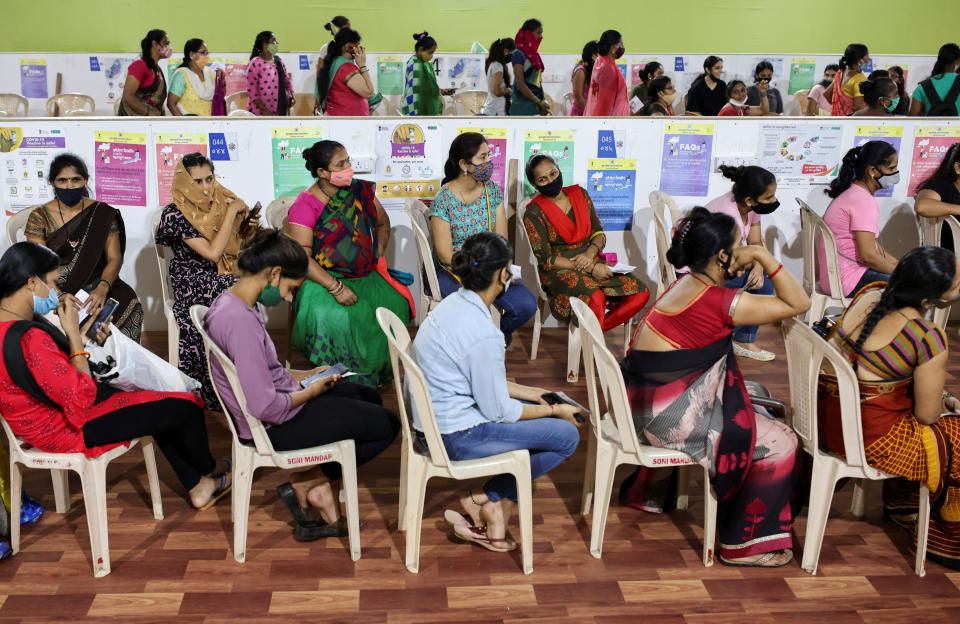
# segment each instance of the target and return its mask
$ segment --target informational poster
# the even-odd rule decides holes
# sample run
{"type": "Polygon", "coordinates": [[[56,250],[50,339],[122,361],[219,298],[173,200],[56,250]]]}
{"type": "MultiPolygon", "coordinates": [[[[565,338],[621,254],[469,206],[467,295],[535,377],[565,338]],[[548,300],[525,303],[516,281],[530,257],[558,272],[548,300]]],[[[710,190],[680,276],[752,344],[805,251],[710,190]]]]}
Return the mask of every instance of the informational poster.
{"type": "Polygon", "coordinates": [[[48,98],[47,77],[47,63],[45,59],[29,59],[21,58],[20,63],[21,93],[25,98],[40,98],[44,99],[48,98]]]}
{"type": "Polygon", "coordinates": [[[919,187],[928,179],[939,166],[950,146],[960,140],[960,126],[936,126],[924,127],[915,127],[914,149],[910,173],[910,180],[908,188],[908,196],[915,196],[919,187]]]}
{"type": "Polygon", "coordinates": [[[493,173],[491,178],[501,189],[505,194],[508,190],[505,187],[507,155],[507,128],[458,128],[458,135],[467,132],[476,132],[481,134],[486,138],[488,146],[490,150],[490,158],[494,165],[493,173]]]}
{"type": "Polygon", "coordinates": [[[122,206],[146,206],[146,188],[147,134],[124,132],[95,131],[95,159],[94,163],[95,197],[105,203],[122,206]]]}
{"type": "Polygon", "coordinates": [[[53,197],[53,192],[47,181],[50,162],[66,149],[66,138],[63,129],[34,129],[22,127],[0,127],[0,165],[2,165],[2,187],[3,209],[8,216],[25,208],[50,201],[53,197]]]}
{"type": "Polygon", "coordinates": [[[604,129],[598,130],[597,137],[597,149],[596,158],[617,158],[621,156],[624,148],[625,134],[625,130],[609,130],[604,129]]]}
{"type": "Polygon", "coordinates": [[[789,124],[783,125],[761,125],[758,152],[758,165],[767,169],[777,177],[778,185],[782,187],[797,187],[812,184],[828,184],[836,174],[843,155],[842,147],[843,127],[838,125],[789,124]]]}
{"type": "MultiPolygon", "coordinates": [[[[134,57],[103,57],[99,59],[99,66],[101,67],[105,83],[106,97],[106,101],[111,104],[120,100],[129,65],[137,59],[134,57]]],[[[91,67],[91,71],[100,71],[94,70],[91,67]]]]}
{"type": "Polygon", "coordinates": [[[172,202],[171,189],[174,174],[177,164],[184,155],[198,152],[207,155],[207,135],[203,133],[160,133],[153,135],[156,149],[156,163],[158,190],[160,205],[165,206],[172,202]]]}
{"type": "Polygon", "coordinates": [[[241,58],[227,58],[211,57],[210,61],[214,64],[214,69],[223,69],[225,78],[225,94],[230,95],[237,92],[243,92],[247,91],[246,72],[248,61],[241,58]]]}
{"type": "MultiPolygon", "coordinates": [[[[903,130],[903,126],[857,126],[854,141],[854,147],[860,146],[870,141],[877,140],[885,141],[894,147],[898,153],[900,152],[903,130]]],[[[891,197],[895,187],[884,189],[880,189],[875,193],[874,197],[891,197]]]]}
{"type": "Polygon", "coordinates": [[[322,129],[318,127],[274,127],[271,131],[272,165],[273,169],[274,197],[294,196],[306,189],[313,183],[313,175],[306,169],[303,157],[303,151],[311,146],[322,138],[322,129]]]}
{"type": "MultiPolygon", "coordinates": [[[[524,158],[521,168],[533,156],[537,154],[544,154],[552,157],[563,177],[565,186],[575,183],[574,164],[575,130],[527,130],[524,136],[524,158]]],[[[531,195],[536,191],[525,178],[524,183],[524,195],[531,195]]]]}
{"type": "Polygon", "coordinates": [[[792,95],[802,90],[808,90],[813,87],[816,77],[816,60],[813,58],[793,58],[791,62],[788,87],[788,94],[792,95]]]}
{"type": "Polygon", "coordinates": [[[712,148],[714,133],[714,123],[667,123],[664,127],[660,177],[660,190],[671,195],[687,197],[704,197],[708,194],[712,148]]]}
{"type": "Polygon", "coordinates": [[[452,56],[439,58],[439,66],[440,72],[437,77],[440,88],[455,88],[459,90],[471,90],[482,89],[486,90],[485,74],[483,70],[483,60],[480,56],[462,57],[452,56]]]}
{"type": "Polygon", "coordinates": [[[642,70],[645,69],[646,65],[651,62],[656,61],[656,58],[651,58],[635,60],[630,64],[630,78],[628,83],[631,88],[639,83],[643,82],[641,75],[642,70]]]}
{"type": "Polygon", "coordinates": [[[239,161],[239,155],[237,132],[212,132],[208,134],[209,146],[209,153],[208,157],[213,161],[239,161]]]}
{"type": "Polygon", "coordinates": [[[399,95],[403,93],[404,70],[405,57],[401,56],[382,55],[377,57],[377,89],[383,95],[399,95]]]}
{"type": "Polygon", "coordinates": [[[632,229],[636,183],[636,159],[613,159],[599,158],[588,160],[588,191],[595,207],[596,211],[605,231],[623,231],[632,229]]]}
{"type": "Polygon", "coordinates": [[[629,68],[627,61],[617,61],[616,64],[617,67],[623,77],[626,83],[629,79],[629,74],[628,76],[629,68]]]}
{"type": "Polygon", "coordinates": [[[437,124],[419,123],[395,123],[378,125],[376,145],[377,155],[376,173],[377,195],[384,207],[401,208],[407,198],[433,199],[439,190],[442,176],[444,157],[441,128],[437,124]]]}

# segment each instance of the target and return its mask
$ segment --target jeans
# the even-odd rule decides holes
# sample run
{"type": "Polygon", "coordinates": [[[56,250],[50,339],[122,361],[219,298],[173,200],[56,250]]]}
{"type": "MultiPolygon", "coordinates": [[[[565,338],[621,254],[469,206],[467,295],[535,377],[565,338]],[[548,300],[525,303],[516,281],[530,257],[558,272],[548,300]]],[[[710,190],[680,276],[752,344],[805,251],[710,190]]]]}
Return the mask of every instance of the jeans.
{"type": "MultiPolygon", "coordinates": [[[[522,282],[515,280],[511,284],[508,290],[496,299],[493,303],[502,311],[500,327],[505,339],[509,339],[512,334],[532,318],[537,309],[537,303],[535,297],[522,282]]],[[[437,274],[442,297],[446,297],[460,289],[460,283],[445,270],[437,268],[437,274]]]]}
{"type": "MultiPolygon", "coordinates": [[[[553,469],[569,457],[576,449],[579,442],[579,432],[573,424],[559,418],[548,417],[508,423],[485,422],[465,430],[442,435],[445,447],[451,460],[456,461],[487,457],[514,450],[525,449],[530,450],[531,478],[535,479],[553,469]]],[[[495,502],[504,497],[516,502],[517,492],[515,478],[509,474],[501,474],[490,479],[484,486],[484,491],[490,500],[495,502]]]]}
{"type": "MultiPolygon", "coordinates": [[[[758,331],[758,326],[738,326],[733,333],[733,341],[743,343],[750,343],[755,342],[758,331]]],[[[758,288],[745,291],[752,294],[769,295],[774,293],[774,288],[772,283],[765,274],[763,284],[758,288]]],[[[741,288],[745,285],[750,273],[745,271],[745,273],[726,282],[724,287],[731,288],[741,288]]]]}
{"type": "Polygon", "coordinates": [[[889,274],[882,273],[869,268],[868,268],[855,287],[846,296],[850,299],[865,286],[871,283],[879,281],[882,282],[888,282],[890,278],[889,274]]]}

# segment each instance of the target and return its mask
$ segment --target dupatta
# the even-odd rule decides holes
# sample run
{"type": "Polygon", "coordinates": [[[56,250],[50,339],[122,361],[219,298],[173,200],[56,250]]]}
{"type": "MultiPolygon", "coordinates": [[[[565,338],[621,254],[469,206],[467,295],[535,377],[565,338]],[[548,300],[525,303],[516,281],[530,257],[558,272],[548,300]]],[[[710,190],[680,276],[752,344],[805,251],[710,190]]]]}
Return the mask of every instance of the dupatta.
{"type": "Polygon", "coordinates": [[[590,86],[586,104],[584,111],[584,116],[630,116],[630,110],[626,95],[626,84],[623,76],[615,63],[605,56],[600,56],[596,60],[592,74],[590,86]]]}
{"type": "Polygon", "coordinates": [[[538,206],[554,228],[559,236],[568,244],[576,244],[585,240],[592,232],[591,216],[587,202],[582,189],[579,185],[571,185],[562,189],[571,202],[573,217],[564,213],[552,199],[539,194],[531,201],[538,206]]]}
{"type": "Polygon", "coordinates": [[[835,76],[831,106],[832,106],[831,116],[849,116],[854,112],[853,107],[853,98],[844,93],[842,87],[844,83],[843,80],[845,73],[844,71],[838,71],[835,76]]]}
{"type": "Polygon", "coordinates": [[[443,104],[433,65],[429,62],[423,61],[414,54],[407,61],[405,68],[405,75],[402,114],[413,116],[438,116],[442,114],[443,104]]]}

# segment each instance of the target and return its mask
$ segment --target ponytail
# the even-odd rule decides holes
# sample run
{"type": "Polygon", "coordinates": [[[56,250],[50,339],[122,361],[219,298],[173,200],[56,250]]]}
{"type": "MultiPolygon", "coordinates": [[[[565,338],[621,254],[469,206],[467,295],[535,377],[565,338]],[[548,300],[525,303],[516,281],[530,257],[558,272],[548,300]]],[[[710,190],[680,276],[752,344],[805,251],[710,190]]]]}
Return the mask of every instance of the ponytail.
{"type": "Polygon", "coordinates": [[[155,42],[159,44],[167,34],[163,29],[151,29],[140,42],[141,48],[141,58],[153,72],[158,73],[160,72],[159,66],[153,58],[151,53],[152,49],[152,44],[155,42]]]}
{"type": "Polygon", "coordinates": [[[938,55],[933,67],[930,78],[942,76],[946,71],[946,67],[955,63],[960,59],[960,47],[955,42],[942,45],[938,52],[938,55]]]}
{"type": "Polygon", "coordinates": [[[852,148],[844,155],[838,176],[830,183],[829,188],[824,191],[828,196],[834,199],[848,189],[854,181],[863,178],[868,167],[888,164],[897,151],[889,144],[884,141],[875,140],[867,142],[860,146],[852,148]]]}
{"type": "Polygon", "coordinates": [[[762,196],[769,186],[776,183],[776,178],[770,171],[758,166],[736,166],[720,165],[718,168],[723,176],[733,182],[732,192],[735,200],[741,202],[748,198],[755,200],[762,196]]]}
{"type": "Polygon", "coordinates": [[[334,59],[342,55],[346,45],[350,43],[359,44],[361,40],[359,33],[351,28],[344,27],[337,32],[332,42],[328,45],[322,68],[317,73],[317,104],[321,110],[325,110],[330,86],[331,77],[330,73],[334,59]]]}

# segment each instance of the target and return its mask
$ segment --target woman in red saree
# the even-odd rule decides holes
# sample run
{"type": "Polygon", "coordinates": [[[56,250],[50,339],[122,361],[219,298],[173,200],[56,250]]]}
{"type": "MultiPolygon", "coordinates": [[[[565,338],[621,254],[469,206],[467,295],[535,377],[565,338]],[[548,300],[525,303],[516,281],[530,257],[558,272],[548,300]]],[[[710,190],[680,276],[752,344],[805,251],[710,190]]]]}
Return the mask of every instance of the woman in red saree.
{"type": "MultiPolygon", "coordinates": [[[[876,283],[863,288],[840,319],[831,342],[850,359],[859,378],[864,449],[867,462],[875,468],[903,478],[883,481],[883,502],[886,514],[911,535],[911,543],[916,544],[919,481],[930,490],[932,509],[926,559],[953,569],[960,569],[960,415],[960,401],[944,391],[947,359],[947,342],[944,330],[922,316],[929,307],[949,305],[960,296],[960,267],[952,251],[939,247],[919,247],[902,256],[888,283],[876,283]]],[[[833,453],[845,455],[837,381],[834,375],[821,373],[818,396],[820,443],[833,453]]]]}
{"type": "Polygon", "coordinates": [[[615,61],[623,56],[625,49],[620,32],[613,30],[608,30],[603,33],[598,41],[598,55],[592,72],[589,91],[583,116],[630,116],[631,112],[627,97],[627,91],[625,79],[615,61]]]}
{"type": "MultiPolygon", "coordinates": [[[[794,484],[797,442],[789,426],[753,409],[733,352],[732,335],[735,326],[771,323],[806,312],[810,301],[802,287],[763,246],[741,246],[739,225],[728,215],[698,207],[678,223],[667,258],[676,266],[690,266],[691,272],[676,282],[663,294],[639,326],[622,364],[636,427],[643,443],[682,451],[707,468],[719,503],[717,520],[721,562],[732,566],[779,567],[791,561],[794,484]],[[759,263],[774,284],[775,296],[756,295],[723,287],[725,281],[759,263]]],[[[621,497],[627,505],[653,512],[665,511],[671,503],[666,500],[674,470],[640,468],[621,488],[621,497]]]]}

